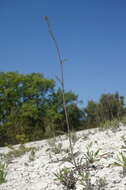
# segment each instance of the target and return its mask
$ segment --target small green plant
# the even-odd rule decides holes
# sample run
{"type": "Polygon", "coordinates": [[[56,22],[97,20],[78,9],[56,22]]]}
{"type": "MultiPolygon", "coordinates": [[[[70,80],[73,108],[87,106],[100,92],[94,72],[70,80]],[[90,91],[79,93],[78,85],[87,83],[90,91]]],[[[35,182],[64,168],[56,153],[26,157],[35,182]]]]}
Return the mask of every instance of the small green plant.
{"type": "Polygon", "coordinates": [[[125,157],[124,153],[120,152],[117,156],[116,161],[114,163],[115,166],[121,166],[123,169],[123,176],[126,176],[126,155],[125,157]]]}
{"type": "Polygon", "coordinates": [[[82,173],[81,174],[79,177],[80,184],[84,187],[83,190],[103,190],[104,188],[107,184],[106,178],[104,177],[105,178],[100,178],[100,177],[97,179],[95,184],[92,184],[91,181],[91,176],[89,171],[87,170],[82,173]]]}
{"type": "Polygon", "coordinates": [[[10,151],[6,154],[5,153],[4,157],[7,162],[7,163],[12,161],[14,158],[19,157],[23,155],[27,152],[32,151],[30,150],[35,150],[35,148],[33,147],[26,147],[22,144],[18,147],[20,148],[15,149],[17,148],[14,148],[14,146],[9,145],[9,148],[12,150],[10,151]]]}
{"type": "Polygon", "coordinates": [[[124,135],[120,138],[122,139],[126,149],[126,137],[124,135]]]}
{"type": "Polygon", "coordinates": [[[103,189],[107,184],[107,181],[105,177],[99,177],[96,181],[96,189],[99,190],[103,189]]]}
{"type": "Polygon", "coordinates": [[[61,150],[62,146],[62,143],[59,143],[55,145],[56,146],[52,148],[52,151],[56,154],[57,154],[61,153],[62,149],[61,150]]]}
{"type": "Polygon", "coordinates": [[[7,182],[6,181],[6,177],[7,173],[6,168],[7,170],[7,165],[4,163],[0,162],[0,184],[7,182]]]}
{"type": "Polygon", "coordinates": [[[57,154],[61,153],[62,149],[62,143],[60,142],[61,143],[56,143],[56,139],[52,138],[54,139],[48,140],[48,144],[50,148],[48,149],[50,150],[54,153],[57,154]]]}
{"type": "Polygon", "coordinates": [[[80,179],[79,180],[81,185],[84,187],[83,190],[93,190],[93,187],[91,183],[91,177],[89,171],[88,170],[80,174],[80,179]]]}
{"type": "Polygon", "coordinates": [[[35,151],[36,150],[32,149],[29,156],[29,161],[34,161],[35,159],[35,151]]]}
{"type": "Polygon", "coordinates": [[[74,173],[71,169],[64,167],[64,168],[55,173],[54,174],[56,178],[55,180],[57,181],[58,180],[63,186],[67,188],[67,190],[73,189],[74,190],[76,185],[77,180],[75,176],[74,177],[74,173]]]}
{"type": "Polygon", "coordinates": [[[87,149],[87,150],[85,154],[84,153],[84,157],[88,163],[93,163],[98,160],[99,160],[98,157],[98,155],[101,149],[99,149],[95,151],[91,150],[92,146],[92,142],[86,147],[87,149]]]}
{"type": "Polygon", "coordinates": [[[87,170],[89,166],[87,162],[85,163],[84,157],[80,157],[82,158],[77,158],[76,161],[77,167],[75,169],[76,172],[78,172],[79,175],[83,174],[83,172],[86,168],[87,170]],[[77,168],[77,171],[76,170],[77,168]]]}

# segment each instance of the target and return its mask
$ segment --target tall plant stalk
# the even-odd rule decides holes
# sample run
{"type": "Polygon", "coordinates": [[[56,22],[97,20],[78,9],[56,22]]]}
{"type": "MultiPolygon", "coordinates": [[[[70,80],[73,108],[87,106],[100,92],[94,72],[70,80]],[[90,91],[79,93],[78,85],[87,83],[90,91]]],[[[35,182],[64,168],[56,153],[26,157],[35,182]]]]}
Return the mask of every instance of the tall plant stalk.
{"type": "Polygon", "coordinates": [[[48,31],[50,35],[52,40],[53,40],[56,50],[59,62],[60,68],[61,78],[60,80],[62,92],[63,104],[65,116],[67,128],[69,143],[70,150],[73,162],[73,163],[77,170],[77,166],[74,156],[73,152],[72,137],[71,139],[70,125],[68,117],[68,114],[66,104],[65,94],[64,79],[64,70],[63,66],[64,60],[62,58],[60,49],[55,36],[53,31],[49,20],[47,16],[45,16],[44,19],[46,22],[48,27],[48,31]]]}

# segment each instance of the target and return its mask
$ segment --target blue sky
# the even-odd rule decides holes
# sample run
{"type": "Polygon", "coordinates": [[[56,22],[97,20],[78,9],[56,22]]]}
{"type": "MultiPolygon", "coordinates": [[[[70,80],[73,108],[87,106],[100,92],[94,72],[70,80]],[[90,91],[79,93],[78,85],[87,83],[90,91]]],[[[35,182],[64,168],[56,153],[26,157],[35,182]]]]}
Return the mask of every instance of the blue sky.
{"type": "Polygon", "coordinates": [[[17,71],[21,73],[42,72],[47,77],[55,79],[55,76],[59,75],[59,67],[56,52],[52,41],[49,36],[46,24],[42,18],[43,16],[47,15],[50,19],[58,41],[62,51],[63,57],[68,59],[64,66],[65,82],[66,90],[71,90],[80,96],[78,97],[85,103],[90,99],[98,100],[99,96],[103,93],[111,92],[112,93],[118,91],[126,97],[126,88],[125,84],[126,78],[126,0],[47,0],[0,0],[0,71],[17,71]]]}

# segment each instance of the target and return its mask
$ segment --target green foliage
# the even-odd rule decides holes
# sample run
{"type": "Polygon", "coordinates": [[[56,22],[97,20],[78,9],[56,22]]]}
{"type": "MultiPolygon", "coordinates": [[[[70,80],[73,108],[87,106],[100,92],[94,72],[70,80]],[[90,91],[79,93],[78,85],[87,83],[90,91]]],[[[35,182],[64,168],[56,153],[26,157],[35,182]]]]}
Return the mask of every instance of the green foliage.
{"type": "MultiPolygon", "coordinates": [[[[38,73],[34,73],[23,75],[25,74],[21,74],[14,72],[1,72],[0,75],[0,132],[1,136],[0,147],[6,144],[12,144],[23,143],[50,137],[54,137],[54,132],[56,136],[66,130],[66,125],[64,113],[63,108],[62,97],[62,93],[61,89],[55,90],[55,82],[52,80],[44,78],[42,74],[38,73]]],[[[81,115],[79,115],[80,110],[77,105],[77,97],[74,93],[70,92],[65,92],[66,104],[69,108],[70,118],[73,128],[79,128],[79,120],[81,119],[81,115]]]]}
{"type": "Polygon", "coordinates": [[[90,102],[89,100],[87,106],[84,110],[86,117],[87,124],[87,128],[92,128],[97,126],[97,105],[92,99],[90,102]]]}
{"type": "MultiPolygon", "coordinates": [[[[49,101],[49,106],[48,104],[46,115],[47,115],[46,119],[46,124],[50,130],[50,131],[54,131],[55,129],[55,134],[59,134],[61,130],[65,132],[67,132],[67,127],[65,118],[63,102],[62,97],[62,93],[61,89],[59,89],[51,95],[49,101]],[[60,130],[59,128],[60,125],[60,130]]],[[[70,124],[71,130],[77,128],[79,129],[80,123],[81,118],[82,120],[82,113],[81,109],[77,106],[77,96],[72,92],[65,92],[66,105],[69,118],[71,125],[70,124]]]]}
{"type": "Polygon", "coordinates": [[[124,97],[120,96],[118,92],[114,94],[107,93],[109,94],[103,94],[100,99],[100,103],[102,107],[103,112],[105,120],[111,120],[116,117],[117,118],[119,118],[123,111],[124,101],[124,97]]]}
{"type": "Polygon", "coordinates": [[[95,189],[99,190],[104,189],[104,188],[107,184],[106,178],[104,177],[102,178],[98,177],[95,184],[92,184],[91,181],[91,176],[88,166],[86,167],[88,168],[83,168],[83,164],[81,159],[79,162],[81,164],[77,165],[80,166],[80,170],[79,170],[80,172],[77,171],[76,168],[67,168],[65,167],[61,169],[55,173],[54,174],[56,178],[55,179],[55,180],[60,182],[65,187],[66,187],[67,190],[73,189],[77,189],[76,188],[77,181],[83,188],[83,190],[97,190],[95,189]]]}
{"type": "Polygon", "coordinates": [[[27,140],[29,139],[27,139],[25,134],[19,134],[21,135],[16,135],[16,138],[17,142],[21,143],[19,144],[23,144],[29,141],[27,140]]]}
{"type": "Polygon", "coordinates": [[[56,142],[56,138],[52,138],[54,139],[49,139],[48,142],[49,148],[50,146],[49,151],[50,149],[53,153],[57,154],[61,153],[62,149],[62,142],[58,143],[56,142]]]}
{"type": "Polygon", "coordinates": [[[74,129],[75,130],[79,129],[81,125],[81,121],[83,118],[83,113],[81,109],[76,105],[78,104],[73,103],[75,104],[71,103],[73,104],[69,104],[67,107],[67,109],[69,117],[69,121],[71,125],[69,126],[71,126],[71,130],[74,129]]]}
{"type": "Polygon", "coordinates": [[[114,163],[115,166],[121,166],[123,169],[123,175],[126,176],[126,155],[123,154],[125,153],[120,152],[117,156],[116,161],[114,163]]]}
{"type": "Polygon", "coordinates": [[[102,129],[106,129],[104,130],[108,129],[115,130],[119,127],[119,120],[118,119],[114,119],[112,120],[107,120],[102,123],[100,123],[100,128],[102,129]]]}
{"type": "Polygon", "coordinates": [[[32,149],[29,156],[29,161],[34,161],[35,159],[35,149],[32,149]]]}
{"type": "Polygon", "coordinates": [[[71,189],[75,189],[75,187],[77,180],[74,175],[72,170],[68,168],[64,167],[64,168],[55,173],[54,174],[56,178],[55,180],[57,180],[67,188],[67,190],[71,189]]]}
{"type": "MultiPolygon", "coordinates": [[[[18,144],[41,139],[54,137],[68,131],[67,128],[63,106],[62,93],[62,89],[55,89],[55,83],[53,80],[47,79],[40,73],[21,74],[14,72],[0,72],[0,133],[1,137],[0,146],[3,146],[7,144],[18,144]]],[[[97,127],[104,123],[104,126],[108,125],[111,120],[111,125],[116,125],[115,122],[117,120],[121,121],[121,117],[124,124],[125,122],[123,117],[126,112],[124,105],[124,97],[119,95],[118,93],[112,94],[103,94],[100,98],[98,103],[94,102],[93,100],[89,101],[85,109],[80,109],[78,105],[78,97],[72,92],[64,92],[64,93],[70,126],[70,131],[82,129],[97,127]]]]}
{"type": "Polygon", "coordinates": [[[27,152],[31,151],[35,151],[35,148],[33,147],[25,147],[22,143],[19,147],[18,149],[17,147],[17,149],[10,145],[9,148],[12,150],[10,151],[4,155],[4,157],[7,163],[12,162],[10,161],[17,157],[19,157],[23,155],[27,152]]]}
{"type": "Polygon", "coordinates": [[[124,115],[121,119],[122,124],[126,125],[126,116],[124,115]]]}
{"type": "Polygon", "coordinates": [[[91,177],[89,172],[87,171],[80,174],[80,178],[79,181],[80,179],[80,184],[83,185],[84,188],[82,189],[87,190],[93,190],[93,188],[91,182],[91,177]]]}
{"type": "Polygon", "coordinates": [[[126,168],[126,155],[125,157],[124,153],[120,152],[117,156],[116,161],[114,164],[117,166],[123,166],[121,167],[126,168]]]}
{"type": "Polygon", "coordinates": [[[27,75],[20,74],[13,72],[8,72],[4,73],[0,73],[0,126],[0,130],[2,134],[0,145],[4,145],[5,142],[9,144],[11,144],[20,143],[20,139],[22,142],[22,137],[26,140],[30,140],[34,138],[34,134],[36,130],[39,131],[44,131],[43,119],[44,117],[44,111],[43,107],[46,102],[46,100],[53,89],[54,87],[54,81],[50,80],[44,78],[42,74],[38,73],[27,74],[27,75]]]}
{"type": "Polygon", "coordinates": [[[95,151],[91,150],[92,146],[92,141],[86,148],[86,153],[84,155],[85,158],[88,163],[93,163],[98,160],[98,155],[101,149],[99,149],[95,151]]]}
{"type": "Polygon", "coordinates": [[[6,172],[7,169],[7,166],[4,162],[3,164],[0,160],[0,184],[7,182],[6,181],[7,170],[6,172]]]}
{"type": "MultiPolygon", "coordinates": [[[[101,123],[105,123],[105,125],[107,124],[106,121],[114,121],[116,118],[119,122],[121,118],[125,113],[124,101],[124,97],[119,95],[119,93],[112,94],[108,93],[109,94],[102,94],[100,98],[98,103],[94,102],[93,100],[89,101],[87,106],[84,111],[85,113],[87,125],[88,128],[98,127],[101,123]]],[[[112,125],[114,125],[113,123],[112,125]]]]}

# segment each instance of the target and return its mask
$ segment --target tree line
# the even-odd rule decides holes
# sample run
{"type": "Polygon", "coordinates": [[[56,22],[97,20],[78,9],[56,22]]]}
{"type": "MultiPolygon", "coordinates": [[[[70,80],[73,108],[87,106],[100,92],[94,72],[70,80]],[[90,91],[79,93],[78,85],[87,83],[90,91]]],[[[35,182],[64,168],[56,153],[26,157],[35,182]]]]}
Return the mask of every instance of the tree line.
{"type": "MultiPolygon", "coordinates": [[[[3,146],[7,144],[14,144],[43,139],[52,137],[55,135],[63,134],[67,132],[67,128],[64,113],[62,98],[62,92],[60,88],[57,89],[55,81],[50,79],[45,78],[42,73],[21,74],[14,72],[1,72],[0,75],[0,146],[3,146]]],[[[98,102],[93,101],[95,100],[90,100],[85,108],[80,108],[78,105],[78,96],[70,91],[65,93],[66,105],[68,113],[70,124],[70,130],[77,130],[97,127],[103,122],[107,120],[112,120],[115,118],[120,119],[126,113],[126,109],[124,103],[124,97],[119,95],[119,93],[111,94],[112,93],[102,94],[98,102]]]]}

